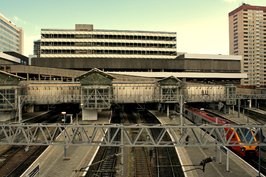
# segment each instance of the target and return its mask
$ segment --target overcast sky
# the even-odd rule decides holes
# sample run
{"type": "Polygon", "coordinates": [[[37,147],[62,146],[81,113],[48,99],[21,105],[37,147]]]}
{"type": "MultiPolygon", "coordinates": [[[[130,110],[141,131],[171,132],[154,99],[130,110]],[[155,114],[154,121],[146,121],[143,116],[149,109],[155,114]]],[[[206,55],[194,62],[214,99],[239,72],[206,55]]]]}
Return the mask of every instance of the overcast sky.
{"type": "Polygon", "coordinates": [[[1,0],[0,13],[1,13],[15,23],[17,27],[22,27],[24,30],[24,55],[27,56],[33,54],[33,41],[40,38],[41,29],[74,29],[76,24],[93,24],[94,29],[125,30],[162,31],[177,32],[177,52],[197,53],[206,54],[229,54],[228,13],[240,6],[243,2],[251,5],[266,6],[266,0],[171,0],[74,0],[47,0],[43,1],[35,0],[1,0]]]}

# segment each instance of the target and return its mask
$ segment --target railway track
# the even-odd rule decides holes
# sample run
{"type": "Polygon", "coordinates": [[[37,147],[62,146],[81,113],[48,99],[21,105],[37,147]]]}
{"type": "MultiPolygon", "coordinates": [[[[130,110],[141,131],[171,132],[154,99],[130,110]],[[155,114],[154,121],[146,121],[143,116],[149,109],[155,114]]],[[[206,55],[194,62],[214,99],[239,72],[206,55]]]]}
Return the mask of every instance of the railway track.
{"type": "MultiPolygon", "coordinates": [[[[109,177],[115,176],[116,172],[116,169],[115,169],[117,162],[117,158],[116,154],[120,153],[119,152],[119,147],[100,147],[96,156],[92,163],[96,165],[91,165],[86,174],[86,177],[96,176],[109,177]]],[[[120,118],[119,114],[115,114],[115,115],[112,119],[112,123],[120,123],[121,118],[120,118]]],[[[117,141],[120,136],[120,134],[116,136],[117,141]]],[[[115,133],[114,132],[112,128],[111,130],[111,134],[115,133]]]]}
{"type": "MultiPolygon", "coordinates": [[[[180,176],[184,176],[183,172],[181,168],[181,165],[178,159],[179,159],[176,153],[174,148],[161,147],[159,148],[156,147],[154,150],[155,152],[155,156],[153,164],[154,164],[153,173],[156,177],[163,176],[169,176],[169,177],[173,176],[177,177],[180,176]]],[[[159,122],[158,120],[154,118],[152,114],[146,111],[142,113],[142,118],[147,118],[142,120],[142,121],[146,121],[146,123],[158,124],[159,122]]],[[[151,129],[151,132],[154,139],[159,136],[160,130],[156,129],[155,129],[151,129]]],[[[164,138],[166,140],[170,140],[170,137],[167,133],[164,138]]]]}
{"type": "MultiPolygon", "coordinates": [[[[20,176],[42,153],[49,146],[29,146],[31,147],[25,146],[8,146],[5,148],[0,153],[0,167],[1,175],[4,176],[20,176]]],[[[58,116],[59,115],[53,115],[51,120],[46,120],[42,123],[52,122],[51,121],[55,122],[55,121],[58,116]]],[[[47,133],[54,131],[53,127],[52,129],[47,130],[47,133]]],[[[28,130],[32,132],[36,131],[33,129],[28,130]]],[[[42,117],[48,117],[44,115],[43,115],[42,117]]],[[[59,131],[58,134],[59,136],[59,131]]]]}
{"type": "Polygon", "coordinates": [[[149,158],[147,152],[144,147],[134,147],[134,165],[135,177],[150,177],[154,176],[152,174],[151,163],[149,158]]]}
{"type": "MultiPolygon", "coordinates": [[[[153,176],[152,172],[151,163],[151,157],[149,157],[147,152],[148,150],[148,148],[140,147],[134,147],[130,149],[133,151],[134,163],[134,176],[139,177],[151,177],[153,176]]],[[[123,116],[128,123],[131,124],[136,124],[140,122],[139,117],[139,115],[137,115],[136,111],[130,110],[125,110],[125,112],[123,112],[123,116]]],[[[131,129],[131,133],[132,139],[135,139],[136,135],[134,129],[131,129]]],[[[142,136],[139,138],[143,140],[145,138],[142,136]]]]}

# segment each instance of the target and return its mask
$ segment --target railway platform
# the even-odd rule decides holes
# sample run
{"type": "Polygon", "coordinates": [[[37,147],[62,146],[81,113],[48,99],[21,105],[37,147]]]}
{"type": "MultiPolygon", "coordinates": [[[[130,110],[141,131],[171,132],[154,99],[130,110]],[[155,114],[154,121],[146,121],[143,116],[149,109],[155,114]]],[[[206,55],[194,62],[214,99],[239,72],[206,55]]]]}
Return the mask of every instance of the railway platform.
{"type": "MultiPolygon", "coordinates": [[[[40,172],[40,176],[45,177],[53,177],[55,176],[60,177],[64,177],[66,176],[71,177],[75,177],[82,176],[84,172],[76,172],[73,170],[79,169],[83,167],[87,167],[90,162],[92,161],[97,150],[97,147],[87,146],[67,146],[66,156],[70,159],[68,160],[64,160],[64,146],[49,146],[38,159],[36,159],[34,163],[24,172],[23,177],[27,175],[39,162],[40,172]]],[[[111,114],[110,110],[108,111],[103,111],[98,113],[98,120],[83,120],[83,124],[106,124],[110,123],[110,118],[111,114]]],[[[92,134],[91,129],[85,130],[88,134],[92,134]]],[[[77,119],[74,123],[82,124],[81,120],[77,121],[77,119]]],[[[63,138],[61,135],[57,138],[63,138]]]]}
{"type": "MultiPolygon", "coordinates": [[[[247,109],[245,109],[245,115],[243,115],[241,111],[239,119],[238,117],[238,112],[236,111],[232,112],[232,109],[230,114],[226,114],[223,112],[218,110],[212,109],[206,109],[206,110],[220,115],[235,122],[239,124],[247,124],[248,121],[250,125],[251,124],[261,124],[256,121],[252,119],[247,117],[247,109]]],[[[255,111],[259,111],[259,109],[253,108],[252,107],[252,112],[253,110],[255,111]]],[[[265,110],[264,112],[266,113],[265,110]]],[[[261,111],[263,111],[262,109],[261,111]]]]}
{"type": "MultiPolygon", "coordinates": [[[[258,176],[258,171],[248,164],[243,160],[237,156],[230,152],[229,167],[229,171],[226,170],[227,161],[227,157],[225,153],[221,152],[221,161],[219,156],[220,154],[220,148],[217,148],[217,154],[215,147],[177,147],[176,150],[178,154],[180,161],[181,165],[183,165],[183,169],[185,176],[202,177],[214,177],[212,176],[221,177],[232,177],[239,176],[243,177],[258,176]],[[202,167],[186,166],[184,165],[199,165],[202,160],[208,157],[216,157],[216,162],[211,162],[205,165],[205,172],[203,172],[202,167]]],[[[178,116],[176,119],[171,119],[167,117],[166,113],[162,113],[156,110],[150,110],[150,112],[156,116],[162,124],[180,124],[180,120],[178,116]]],[[[177,137],[181,135],[180,128],[175,131],[177,137]]],[[[233,117],[238,117],[237,112],[233,113],[235,114],[227,115],[233,117]]],[[[185,124],[190,124],[187,119],[185,124]]],[[[189,140],[194,141],[193,138],[189,140]]],[[[190,137],[194,137],[192,134],[190,137]]]]}

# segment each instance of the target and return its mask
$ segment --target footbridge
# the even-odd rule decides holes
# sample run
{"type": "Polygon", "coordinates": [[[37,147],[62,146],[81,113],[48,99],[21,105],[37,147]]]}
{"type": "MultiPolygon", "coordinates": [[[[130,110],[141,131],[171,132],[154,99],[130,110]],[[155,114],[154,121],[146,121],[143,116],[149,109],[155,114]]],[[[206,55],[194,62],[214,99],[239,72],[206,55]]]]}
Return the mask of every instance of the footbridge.
{"type": "MultiPolygon", "coordinates": [[[[50,75],[47,80],[32,80],[1,71],[0,75],[1,79],[0,87],[0,113],[7,118],[18,117],[21,122],[22,118],[22,112],[23,108],[31,111],[34,105],[48,105],[70,103],[79,104],[84,116],[83,119],[86,120],[92,119],[97,121],[97,111],[104,109],[110,109],[113,104],[118,104],[137,103],[141,104],[154,103],[158,104],[158,109],[166,109],[169,114],[169,104],[178,103],[182,106],[185,102],[217,102],[227,107],[233,106],[237,104],[237,100],[243,99],[247,100],[254,99],[265,99],[266,95],[262,94],[237,94],[237,88],[232,84],[219,85],[201,84],[195,84],[179,80],[178,78],[172,76],[161,79],[129,76],[116,74],[109,74],[95,68],[87,72],[83,72],[79,71],[72,74],[76,76],[71,79],[66,79],[62,76],[61,80],[55,79],[50,75]]],[[[63,73],[64,69],[57,69],[59,73],[63,73]]],[[[67,73],[68,76],[72,75],[67,73]]],[[[26,67],[25,69],[30,69],[26,67]]]]}

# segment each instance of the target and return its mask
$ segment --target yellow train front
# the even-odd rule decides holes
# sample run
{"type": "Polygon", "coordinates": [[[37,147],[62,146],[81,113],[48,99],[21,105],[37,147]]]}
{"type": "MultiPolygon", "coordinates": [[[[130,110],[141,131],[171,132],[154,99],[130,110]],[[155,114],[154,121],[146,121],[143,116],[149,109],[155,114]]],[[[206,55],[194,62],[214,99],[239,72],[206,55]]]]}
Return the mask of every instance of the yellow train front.
{"type": "MultiPolygon", "coordinates": [[[[240,146],[233,146],[231,147],[239,156],[247,158],[252,157],[259,156],[259,150],[258,146],[242,146],[241,147],[241,143],[236,143],[240,145],[240,146]]],[[[254,133],[248,129],[246,128],[241,128],[241,130],[239,129],[236,130],[231,140],[232,141],[244,142],[244,138],[248,143],[253,137],[254,133]]],[[[227,135],[227,139],[229,139],[234,131],[234,130],[235,129],[231,128],[228,133],[227,135]]],[[[257,141],[256,137],[254,137],[254,141],[257,141]]]]}

